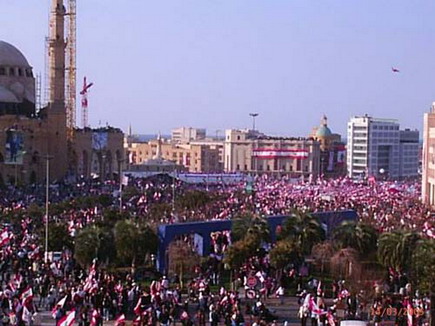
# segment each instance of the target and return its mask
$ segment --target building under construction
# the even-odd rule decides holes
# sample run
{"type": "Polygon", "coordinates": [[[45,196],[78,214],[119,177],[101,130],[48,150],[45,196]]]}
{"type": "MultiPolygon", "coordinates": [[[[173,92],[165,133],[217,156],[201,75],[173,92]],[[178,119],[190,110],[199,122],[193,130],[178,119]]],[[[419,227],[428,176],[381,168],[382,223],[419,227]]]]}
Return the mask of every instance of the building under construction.
{"type": "MultiPolygon", "coordinates": [[[[123,158],[123,133],[119,129],[108,127],[93,129],[89,128],[86,122],[82,129],[77,128],[76,121],[76,21],[75,0],[52,0],[51,8],[49,34],[47,38],[47,96],[45,105],[41,105],[41,82],[35,79],[31,66],[23,54],[11,44],[0,40],[0,183],[23,184],[41,182],[46,178],[48,163],[50,180],[73,179],[79,177],[98,177],[103,180],[113,178],[120,171],[123,158]]],[[[82,119],[87,122],[87,97],[82,101],[85,106],[82,119]]]]}

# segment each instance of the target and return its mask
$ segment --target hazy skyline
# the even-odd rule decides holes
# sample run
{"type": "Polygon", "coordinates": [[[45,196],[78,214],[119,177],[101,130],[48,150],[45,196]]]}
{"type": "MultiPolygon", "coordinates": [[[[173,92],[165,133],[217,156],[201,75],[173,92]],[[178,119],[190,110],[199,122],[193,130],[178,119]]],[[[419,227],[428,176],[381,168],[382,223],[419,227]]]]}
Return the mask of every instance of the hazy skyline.
{"type": "MultiPolygon", "coordinates": [[[[327,114],[332,132],[339,132],[345,137],[346,124],[350,117],[367,113],[377,117],[398,119],[402,127],[422,129],[423,115],[435,99],[435,25],[432,17],[435,12],[435,1],[405,1],[345,0],[341,1],[239,0],[187,0],[149,1],[131,0],[120,2],[97,0],[78,0],[78,89],[85,74],[95,84],[89,96],[89,119],[93,128],[107,122],[126,131],[130,122],[134,132],[148,134],[169,132],[171,128],[182,126],[204,127],[212,135],[217,129],[249,127],[253,124],[248,112],[258,112],[257,128],[268,134],[306,136],[320,121],[321,115],[327,114]],[[399,68],[401,73],[392,73],[391,67],[399,68]]],[[[15,45],[24,53],[36,73],[44,73],[44,40],[48,30],[49,0],[0,0],[3,14],[0,23],[0,39],[15,45]]],[[[76,120],[80,124],[80,112],[76,120]]]]}

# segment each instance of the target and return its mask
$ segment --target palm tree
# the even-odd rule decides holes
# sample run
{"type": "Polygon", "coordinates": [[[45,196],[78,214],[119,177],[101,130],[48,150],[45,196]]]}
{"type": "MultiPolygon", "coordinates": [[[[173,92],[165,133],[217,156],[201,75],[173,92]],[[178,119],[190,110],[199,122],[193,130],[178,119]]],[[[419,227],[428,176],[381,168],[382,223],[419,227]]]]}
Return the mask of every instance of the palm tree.
{"type": "Polygon", "coordinates": [[[403,271],[409,271],[412,265],[412,257],[419,240],[419,235],[413,232],[399,230],[388,233],[383,233],[379,238],[378,260],[386,267],[391,267],[403,271]]]}
{"type": "Polygon", "coordinates": [[[301,250],[304,254],[309,254],[312,248],[315,244],[324,240],[325,238],[325,231],[322,227],[318,219],[310,214],[305,214],[297,211],[291,215],[284,223],[280,236],[281,239],[288,239],[295,240],[298,245],[300,246],[301,250]]]}
{"type": "Polygon", "coordinates": [[[340,248],[352,248],[356,250],[361,254],[366,254],[376,252],[377,246],[378,234],[376,230],[371,226],[360,222],[356,223],[353,221],[345,221],[333,231],[332,236],[333,241],[337,243],[340,248]]]}
{"type": "Polygon", "coordinates": [[[270,234],[268,225],[266,220],[256,215],[247,214],[242,216],[241,218],[237,218],[233,220],[232,228],[231,233],[231,237],[233,242],[239,241],[243,239],[248,235],[259,240],[259,242],[266,242],[270,241],[270,234]]]}

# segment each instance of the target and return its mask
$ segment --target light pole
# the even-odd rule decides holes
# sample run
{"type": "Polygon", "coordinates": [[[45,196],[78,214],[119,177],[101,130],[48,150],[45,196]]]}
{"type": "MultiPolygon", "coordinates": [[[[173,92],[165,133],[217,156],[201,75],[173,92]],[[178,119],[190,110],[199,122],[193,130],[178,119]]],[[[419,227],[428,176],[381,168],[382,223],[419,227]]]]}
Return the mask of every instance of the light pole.
{"type": "Polygon", "coordinates": [[[48,261],[48,246],[49,226],[49,198],[50,170],[50,166],[49,162],[53,157],[49,155],[46,155],[46,191],[45,210],[45,214],[46,218],[45,225],[45,263],[49,262],[48,261]]]}
{"type": "Polygon", "coordinates": [[[258,113],[250,113],[248,114],[252,117],[253,121],[253,130],[254,132],[256,128],[255,121],[256,117],[260,114],[258,113]]]}
{"type": "Polygon", "coordinates": [[[119,167],[119,195],[120,197],[119,202],[120,202],[119,211],[121,214],[122,210],[122,193],[123,179],[122,164],[124,161],[124,159],[118,159],[119,167]]]}

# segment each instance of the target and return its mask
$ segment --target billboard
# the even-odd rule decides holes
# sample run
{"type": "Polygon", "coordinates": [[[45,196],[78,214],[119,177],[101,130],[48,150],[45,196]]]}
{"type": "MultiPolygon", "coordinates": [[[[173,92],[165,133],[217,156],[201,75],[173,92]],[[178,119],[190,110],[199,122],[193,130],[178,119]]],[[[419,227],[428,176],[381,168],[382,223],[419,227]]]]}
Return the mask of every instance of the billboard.
{"type": "Polygon", "coordinates": [[[307,159],[309,156],[309,151],[305,149],[262,149],[258,148],[253,150],[253,152],[252,156],[261,159],[274,159],[281,158],[302,159],[307,159]]]}
{"type": "Polygon", "coordinates": [[[93,150],[104,150],[107,148],[108,142],[108,133],[106,132],[93,132],[92,135],[92,146],[93,150]]]}
{"type": "Polygon", "coordinates": [[[5,153],[4,162],[5,164],[22,165],[23,163],[23,158],[25,153],[24,148],[24,140],[23,133],[14,129],[7,129],[6,132],[5,153]]]}

